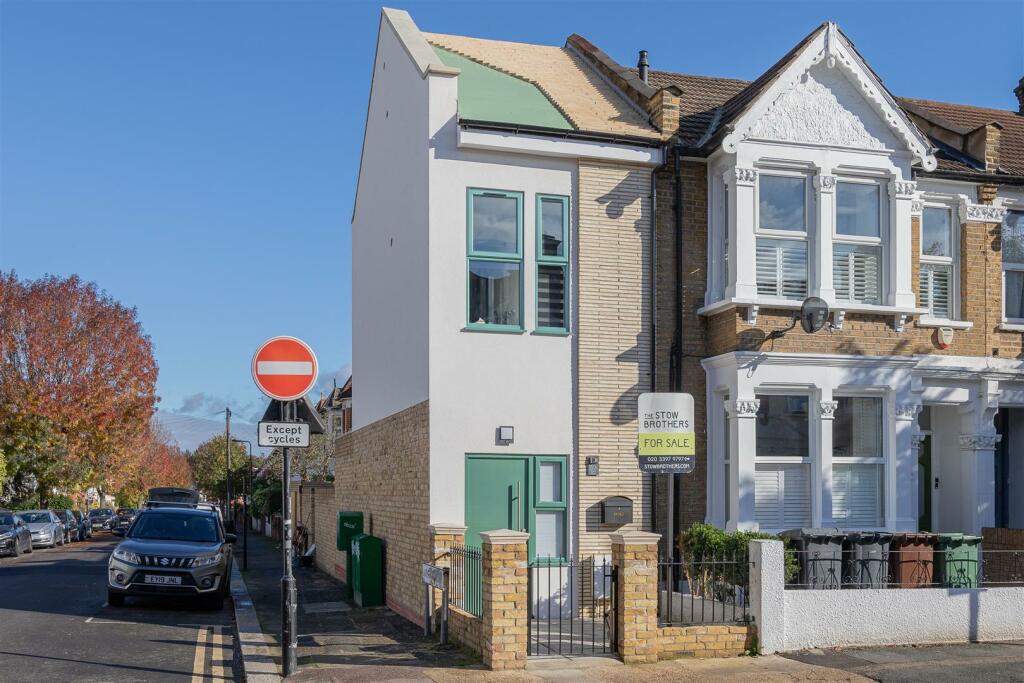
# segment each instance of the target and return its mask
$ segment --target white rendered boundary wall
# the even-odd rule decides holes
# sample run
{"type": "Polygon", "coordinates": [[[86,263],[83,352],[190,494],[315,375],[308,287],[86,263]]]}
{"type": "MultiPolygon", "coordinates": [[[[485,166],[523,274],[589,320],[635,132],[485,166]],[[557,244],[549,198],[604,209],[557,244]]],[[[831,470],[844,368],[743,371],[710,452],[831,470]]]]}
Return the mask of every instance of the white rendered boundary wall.
{"type": "Polygon", "coordinates": [[[785,590],[784,585],[784,552],[782,541],[752,541],[750,546],[751,572],[750,576],[751,614],[758,629],[760,654],[815,648],[1015,640],[1024,639],[1024,586],[966,589],[949,588],[810,590],[785,590]]]}

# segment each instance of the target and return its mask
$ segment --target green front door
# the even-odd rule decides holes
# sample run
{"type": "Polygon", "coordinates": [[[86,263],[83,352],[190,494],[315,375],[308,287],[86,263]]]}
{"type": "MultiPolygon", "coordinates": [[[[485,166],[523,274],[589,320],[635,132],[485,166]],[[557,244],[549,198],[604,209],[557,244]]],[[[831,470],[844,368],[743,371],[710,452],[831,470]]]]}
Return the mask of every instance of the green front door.
{"type": "Polygon", "coordinates": [[[468,545],[480,546],[480,532],[501,529],[529,531],[529,506],[530,458],[511,456],[468,456],[466,464],[466,541],[468,545]]]}

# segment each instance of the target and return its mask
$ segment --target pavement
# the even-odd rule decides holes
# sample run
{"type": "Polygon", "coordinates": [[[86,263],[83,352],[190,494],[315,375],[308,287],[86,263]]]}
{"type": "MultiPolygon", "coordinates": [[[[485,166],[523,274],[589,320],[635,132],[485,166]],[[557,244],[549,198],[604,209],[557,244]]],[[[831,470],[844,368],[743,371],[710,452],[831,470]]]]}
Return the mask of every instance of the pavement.
{"type": "Polygon", "coordinates": [[[230,605],[219,611],[200,610],[178,599],[129,599],[124,608],[114,608],[106,603],[107,558],[119,539],[108,534],[97,534],[93,539],[0,560],[0,681],[9,682],[71,681],[80,682],[235,681],[234,629],[230,605]]]}
{"type": "Polygon", "coordinates": [[[836,650],[813,650],[785,655],[792,660],[854,673],[875,681],[886,682],[959,683],[972,680],[978,683],[1005,682],[1024,682],[1024,641],[1013,642],[871,648],[859,648],[836,650]]]}

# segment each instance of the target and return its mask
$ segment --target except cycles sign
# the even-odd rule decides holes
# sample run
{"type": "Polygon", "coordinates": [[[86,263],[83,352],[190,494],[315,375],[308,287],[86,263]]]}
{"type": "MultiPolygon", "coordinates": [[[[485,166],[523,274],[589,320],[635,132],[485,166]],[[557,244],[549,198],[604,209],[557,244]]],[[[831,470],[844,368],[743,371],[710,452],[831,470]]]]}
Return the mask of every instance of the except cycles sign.
{"type": "Polygon", "coordinates": [[[644,393],[638,397],[638,442],[639,464],[641,471],[653,473],[691,473],[695,466],[694,404],[692,395],[683,393],[644,393]]]}
{"type": "Polygon", "coordinates": [[[262,422],[258,422],[258,446],[263,447],[297,447],[304,448],[309,446],[310,427],[308,423],[300,422],[262,422]]]}

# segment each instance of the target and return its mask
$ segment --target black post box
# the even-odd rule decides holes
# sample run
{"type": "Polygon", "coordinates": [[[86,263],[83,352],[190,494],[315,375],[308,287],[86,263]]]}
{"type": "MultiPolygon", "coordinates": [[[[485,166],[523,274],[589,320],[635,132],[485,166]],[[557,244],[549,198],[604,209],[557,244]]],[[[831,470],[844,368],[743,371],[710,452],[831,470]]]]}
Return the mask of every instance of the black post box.
{"type": "Polygon", "coordinates": [[[620,525],[633,522],[633,504],[632,500],[626,497],[615,496],[602,500],[602,523],[620,525]]]}

